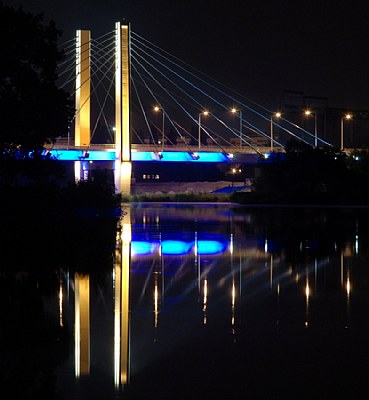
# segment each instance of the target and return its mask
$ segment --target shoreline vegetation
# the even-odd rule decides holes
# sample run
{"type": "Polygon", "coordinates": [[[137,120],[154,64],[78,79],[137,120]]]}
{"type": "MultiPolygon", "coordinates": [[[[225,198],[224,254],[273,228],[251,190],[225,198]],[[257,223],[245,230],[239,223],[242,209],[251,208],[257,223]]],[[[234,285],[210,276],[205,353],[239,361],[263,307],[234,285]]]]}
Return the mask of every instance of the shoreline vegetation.
{"type": "Polygon", "coordinates": [[[358,150],[353,154],[347,154],[339,150],[320,148],[313,148],[291,142],[284,153],[274,153],[267,159],[261,159],[257,166],[257,173],[250,186],[229,186],[227,191],[210,191],[209,183],[194,182],[190,191],[174,190],[175,185],[152,185],[152,191],[134,192],[129,195],[115,193],[114,184],[103,175],[96,176],[92,179],[62,186],[58,182],[63,182],[64,172],[57,168],[59,164],[54,161],[29,161],[25,163],[2,163],[4,175],[0,181],[0,203],[2,207],[0,214],[3,218],[10,218],[11,213],[17,216],[26,213],[54,216],[58,218],[62,215],[72,215],[83,210],[98,210],[97,214],[106,215],[107,210],[115,210],[118,215],[122,202],[228,202],[243,205],[298,206],[369,207],[369,149],[358,150]],[[17,184],[17,168],[13,171],[12,166],[22,167],[18,170],[27,173],[27,184],[17,184]],[[55,176],[51,182],[50,177],[53,172],[55,176]]]}

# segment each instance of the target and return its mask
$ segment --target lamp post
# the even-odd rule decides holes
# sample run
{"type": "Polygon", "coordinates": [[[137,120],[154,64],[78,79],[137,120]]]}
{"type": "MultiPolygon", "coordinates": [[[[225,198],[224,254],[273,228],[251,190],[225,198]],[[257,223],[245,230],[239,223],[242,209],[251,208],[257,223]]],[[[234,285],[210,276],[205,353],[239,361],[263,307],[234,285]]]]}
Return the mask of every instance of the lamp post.
{"type": "Polygon", "coordinates": [[[202,111],[204,112],[200,112],[198,118],[198,147],[200,150],[201,146],[201,115],[205,115],[205,116],[209,114],[209,112],[207,111],[202,111]]]}
{"type": "Polygon", "coordinates": [[[161,131],[162,135],[162,151],[164,151],[164,141],[165,137],[164,132],[165,116],[164,109],[160,108],[159,106],[155,106],[154,109],[155,112],[157,112],[161,111],[162,113],[162,127],[161,131]]]}
{"type": "Polygon", "coordinates": [[[281,113],[279,112],[274,113],[276,114],[271,115],[270,124],[270,151],[273,152],[274,146],[273,128],[273,117],[277,118],[278,120],[281,116],[281,113]]]}
{"type": "Polygon", "coordinates": [[[314,115],[314,146],[316,149],[318,145],[317,126],[317,116],[316,112],[312,112],[311,110],[305,110],[305,116],[314,115]]]}
{"type": "Polygon", "coordinates": [[[237,110],[236,108],[232,108],[231,111],[233,114],[237,113],[237,111],[239,112],[239,116],[240,122],[239,126],[240,138],[240,148],[242,148],[242,110],[237,110]]]}
{"type": "Polygon", "coordinates": [[[341,117],[341,145],[340,147],[342,151],[344,148],[344,120],[351,120],[352,116],[351,114],[345,114],[345,115],[341,117]]]}

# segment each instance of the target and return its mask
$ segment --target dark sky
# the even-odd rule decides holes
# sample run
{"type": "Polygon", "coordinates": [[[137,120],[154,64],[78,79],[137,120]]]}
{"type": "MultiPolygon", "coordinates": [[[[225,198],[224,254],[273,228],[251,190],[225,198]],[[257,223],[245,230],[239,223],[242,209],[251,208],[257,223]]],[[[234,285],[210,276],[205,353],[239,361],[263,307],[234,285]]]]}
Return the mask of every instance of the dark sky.
{"type": "Polygon", "coordinates": [[[4,4],[15,6],[23,5],[24,10],[37,14],[43,12],[45,23],[52,19],[63,33],[61,42],[74,38],[76,29],[89,29],[94,37],[113,30],[117,21],[129,22],[133,31],[215,79],[268,107],[277,107],[284,90],[303,91],[306,95],[328,97],[330,105],[350,109],[369,109],[369,7],[367,1],[359,0],[344,1],[318,0],[242,0],[209,1],[201,0],[3,0],[4,4]]]}

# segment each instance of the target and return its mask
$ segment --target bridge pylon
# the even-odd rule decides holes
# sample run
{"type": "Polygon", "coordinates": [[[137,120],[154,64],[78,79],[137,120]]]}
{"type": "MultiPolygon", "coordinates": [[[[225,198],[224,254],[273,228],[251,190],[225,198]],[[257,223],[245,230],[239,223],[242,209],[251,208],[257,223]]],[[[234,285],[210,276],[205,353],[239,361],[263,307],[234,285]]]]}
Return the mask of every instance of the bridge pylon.
{"type": "MultiPolygon", "coordinates": [[[[75,146],[87,148],[90,144],[91,136],[90,100],[91,84],[90,78],[91,64],[91,34],[89,30],[77,30],[76,35],[76,85],[75,100],[76,106],[75,129],[74,142],[75,146]]],[[[75,161],[74,165],[75,177],[75,181],[86,180],[88,176],[88,170],[85,163],[81,161],[75,161]]]]}
{"type": "Polygon", "coordinates": [[[130,63],[130,25],[122,25],[119,21],[116,24],[116,43],[115,88],[115,148],[116,152],[115,173],[115,188],[117,193],[122,194],[130,194],[131,190],[131,175],[132,171],[131,152],[130,105],[130,75],[131,70],[130,63]]]}
{"type": "MultiPolygon", "coordinates": [[[[130,26],[116,22],[115,45],[115,147],[115,153],[114,180],[116,193],[123,194],[130,194],[131,190],[131,176],[132,172],[131,151],[130,96],[130,26]]],[[[89,30],[77,30],[76,53],[76,107],[75,130],[75,147],[85,147],[86,153],[91,143],[91,118],[90,114],[91,76],[91,35],[89,30]]],[[[88,179],[88,164],[85,159],[84,161],[75,161],[75,181],[88,179]]]]}

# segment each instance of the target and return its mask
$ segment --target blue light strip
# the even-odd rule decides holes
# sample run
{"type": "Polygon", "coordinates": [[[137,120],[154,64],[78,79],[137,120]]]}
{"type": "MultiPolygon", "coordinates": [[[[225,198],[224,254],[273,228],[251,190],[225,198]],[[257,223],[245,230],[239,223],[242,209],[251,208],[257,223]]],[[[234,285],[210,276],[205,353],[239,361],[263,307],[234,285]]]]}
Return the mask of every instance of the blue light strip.
{"type": "MultiPolygon", "coordinates": [[[[220,152],[198,152],[194,153],[178,151],[163,152],[159,153],[155,152],[133,151],[131,153],[131,159],[133,162],[138,161],[148,161],[181,162],[228,162],[233,160],[225,154],[220,152]]],[[[42,155],[50,154],[52,158],[63,161],[113,161],[116,159],[115,150],[90,150],[86,151],[80,150],[65,150],[51,149],[53,150],[44,151],[42,155]]]]}
{"type": "Polygon", "coordinates": [[[165,151],[160,153],[146,152],[132,152],[132,161],[156,161],[154,160],[165,162],[228,162],[232,159],[225,154],[220,152],[196,152],[192,153],[188,152],[175,151],[167,152],[165,151]],[[143,153],[146,154],[144,157],[143,153]]]}
{"type": "Polygon", "coordinates": [[[115,150],[103,151],[105,150],[91,150],[87,151],[79,150],[56,150],[52,150],[44,151],[42,155],[46,155],[47,152],[51,154],[51,158],[54,158],[58,160],[65,161],[113,161],[116,159],[115,150]]]}

